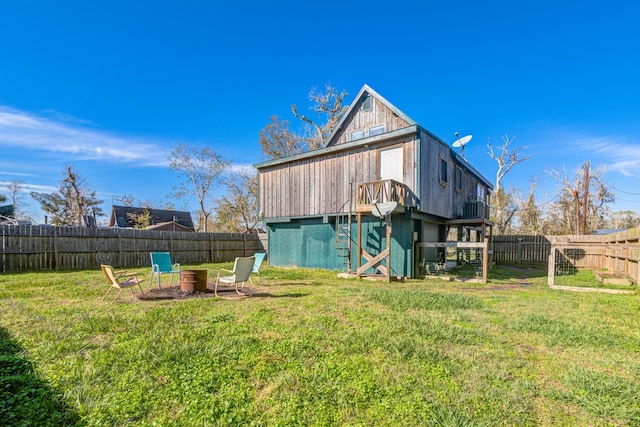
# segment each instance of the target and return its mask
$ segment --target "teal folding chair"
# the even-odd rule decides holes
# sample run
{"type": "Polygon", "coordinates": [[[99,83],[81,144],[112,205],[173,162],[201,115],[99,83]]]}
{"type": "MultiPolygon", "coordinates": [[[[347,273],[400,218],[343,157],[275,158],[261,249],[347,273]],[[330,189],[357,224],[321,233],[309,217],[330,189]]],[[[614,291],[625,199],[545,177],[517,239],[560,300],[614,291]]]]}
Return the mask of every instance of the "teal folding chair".
{"type": "Polygon", "coordinates": [[[150,287],[152,286],[154,277],[156,275],[159,290],[161,287],[161,274],[171,274],[170,284],[173,284],[173,277],[174,273],[178,273],[178,277],[179,281],[181,272],[179,263],[172,263],[170,253],[168,252],[152,252],[150,253],[152,268],[150,282],[150,287]]]}
{"type": "MultiPolygon", "coordinates": [[[[254,257],[255,258],[253,268],[251,273],[253,274],[254,273],[258,274],[259,278],[259,283],[262,287],[262,282],[260,272],[259,270],[266,256],[266,253],[256,253],[255,252],[254,257]]],[[[249,280],[252,285],[253,285],[253,283],[250,276],[249,280]]]]}

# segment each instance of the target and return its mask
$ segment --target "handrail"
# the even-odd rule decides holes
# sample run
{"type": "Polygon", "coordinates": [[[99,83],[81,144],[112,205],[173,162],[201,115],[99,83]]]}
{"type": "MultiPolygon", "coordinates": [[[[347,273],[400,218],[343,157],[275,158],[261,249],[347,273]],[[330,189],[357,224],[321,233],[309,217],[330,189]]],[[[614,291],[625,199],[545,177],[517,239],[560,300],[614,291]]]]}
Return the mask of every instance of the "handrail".
{"type": "Polygon", "coordinates": [[[368,182],[358,184],[356,194],[356,205],[371,205],[376,203],[395,202],[404,207],[405,205],[407,194],[407,188],[405,184],[392,180],[382,180],[378,181],[368,182]]]}

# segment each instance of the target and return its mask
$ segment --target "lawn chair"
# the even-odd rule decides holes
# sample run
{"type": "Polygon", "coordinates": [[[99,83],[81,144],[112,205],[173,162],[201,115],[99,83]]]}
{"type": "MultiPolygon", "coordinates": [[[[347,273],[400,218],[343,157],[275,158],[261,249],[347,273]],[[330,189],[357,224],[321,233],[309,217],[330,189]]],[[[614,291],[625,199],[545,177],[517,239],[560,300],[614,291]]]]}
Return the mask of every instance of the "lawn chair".
{"type": "Polygon", "coordinates": [[[109,289],[102,299],[103,303],[108,294],[115,288],[119,290],[114,299],[109,303],[114,303],[124,288],[130,288],[132,294],[135,298],[132,287],[138,285],[143,296],[144,294],[140,284],[141,280],[137,277],[137,273],[128,273],[123,271],[115,272],[114,271],[112,266],[102,264],[101,268],[110,285],[109,289]]]}
{"type": "Polygon", "coordinates": [[[239,291],[238,284],[241,283],[243,288],[245,283],[249,279],[252,272],[255,261],[255,257],[251,257],[237,257],[235,260],[233,270],[221,269],[218,272],[214,289],[214,293],[216,297],[218,296],[217,291],[219,284],[235,285],[236,294],[250,296],[239,291]],[[227,272],[232,274],[228,276],[221,276],[221,272],[227,272]]]}
{"type": "MultiPolygon", "coordinates": [[[[260,286],[262,286],[262,282],[260,272],[259,270],[266,256],[266,253],[260,252],[254,254],[255,259],[252,271],[252,275],[254,273],[258,274],[259,278],[259,282],[260,286]]],[[[251,277],[249,277],[249,281],[253,286],[253,283],[251,279],[251,277]]]]}
{"type": "Polygon", "coordinates": [[[161,274],[171,273],[170,285],[173,283],[173,277],[174,273],[178,273],[178,277],[180,280],[180,264],[176,263],[172,264],[171,257],[169,252],[152,252],[150,253],[152,268],[149,287],[152,286],[154,274],[157,276],[157,281],[159,290],[161,287],[161,274]]]}

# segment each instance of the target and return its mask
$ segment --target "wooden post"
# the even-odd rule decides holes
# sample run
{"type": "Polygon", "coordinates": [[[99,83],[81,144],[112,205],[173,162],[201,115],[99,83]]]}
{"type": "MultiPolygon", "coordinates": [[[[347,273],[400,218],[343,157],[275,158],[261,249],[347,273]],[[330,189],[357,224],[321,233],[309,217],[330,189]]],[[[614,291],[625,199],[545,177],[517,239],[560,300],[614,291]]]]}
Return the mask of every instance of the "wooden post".
{"type": "Polygon", "coordinates": [[[551,249],[549,254],[548,263],[548,286],[554,286],[555,274],[555,268],[556,250],[554,246],[552,244],[551,249]]]}
{"type": "Polygon", "coordinates": [[[54,226],[53,242],[54,250],[55,269],[59,271],[60,259],[59,251],[58,247],[59,245],[58,232],[58,227],[54,226]]]}
{"type": "Polygon", "coordinates": [[[362,219],[362,213],[358,211],[357,216],[357,266],[356,270],[359,270],[361,266],[362,252],[361,238],[362,224],[361,225],[362,219]]]}
{"type": "Polygon", "coordinates": [[[483,283],[487,283],[488,275],[489,258],[488,253],[489,243],[489,239],[485,237],[484,239],[483,256],[483,264],[482,262],[483,268],[483,283]]]}
{"type": "Polygon", "coordinates": [[[386,225],[386,244],[388,251],[388,253],[386,258],[386,262],[387,272],[386,270],[387,281],[390,281],[391,267],[390,263],[391,261],[391,215],[389,215],[388,218],[388,222],[386,225]]]}

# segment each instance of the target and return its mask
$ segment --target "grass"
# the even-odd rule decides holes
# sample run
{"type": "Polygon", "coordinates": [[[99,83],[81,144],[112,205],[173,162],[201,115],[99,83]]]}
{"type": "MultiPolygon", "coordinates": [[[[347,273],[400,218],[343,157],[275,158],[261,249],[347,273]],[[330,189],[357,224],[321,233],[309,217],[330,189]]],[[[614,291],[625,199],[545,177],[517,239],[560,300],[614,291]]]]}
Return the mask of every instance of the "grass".
{"type": "Polygon", "coordinates": [[[555,285],[560,286],[590,288],[607,289],[622,290],[637,290],[637,286],[635,283],[630,285],[626,284],[607,283],[599,280],[591,269],[576,269],[570,273],[572,274],[556,275],[555,280],[555,285]]]}
{"type": "MultiPolygon", "coordinates": [[[[546,271],[533,267],[517,269],[502,266],[491,271],[489,284],[446,282],[439,279],[386,283],[337,278],[335,272],[292,269],[263,268],[264,285],[256,297],[234,301],[211,298],[147,301],[134,300],[127,290],[113,306],[99,302],[106,288],[100,271],[49,272],[0,275],[0,417],[5,425],[154,426],[256,426],[331,425],[365,426],[423,425],[450,426],[640,425],[640,333],[637,327],[639,296],[554,291],[546,287],[546,271]]],[[[211,271],[231,264],[197,266],[211,271]]],[[[142,278],[150,271],[141,268],[142,278]]]]}

